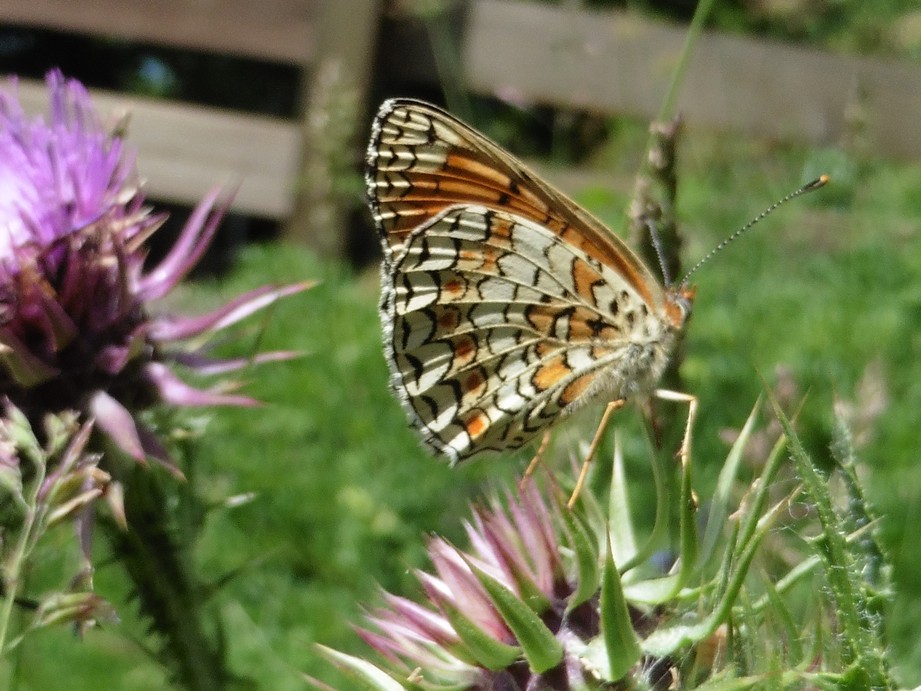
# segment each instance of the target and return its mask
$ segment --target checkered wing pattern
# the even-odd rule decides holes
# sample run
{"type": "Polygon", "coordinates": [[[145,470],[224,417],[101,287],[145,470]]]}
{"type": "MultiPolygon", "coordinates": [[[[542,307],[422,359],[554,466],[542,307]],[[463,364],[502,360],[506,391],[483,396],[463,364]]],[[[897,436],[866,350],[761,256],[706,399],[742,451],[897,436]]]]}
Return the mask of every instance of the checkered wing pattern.
{"type": "Polygon", "coordinates": [[[458,204],[479,204],[493,208],[501,208],[520,217],[531,219],[621,274],[650,305],[663,303],[663,291],[657,280],[627,245],[590,214],[539,178],[499,146],[444,111],[419,101],[396,99],[383,103],[374,122],[367,155],[368,163],[367,182],[371,207],[385,251],[385,259],[403,243],[410,232],[426,223],[449,207],[458,204]]]}
{"type": "Polygon", "coordinates": [[[537,178],[501,148],[443,111],[417,101],[386,101],[375,120],[368,156],[368,185],[371,204],[384,250],[381,313],[392,385],[422,437],[431,448],[455,461],[489,451],[501,451],[521,447],[567,412],[604,393],[612,400],[651,390],[660,375],[686,314],[625,244],[585,211],[537,178]]]}

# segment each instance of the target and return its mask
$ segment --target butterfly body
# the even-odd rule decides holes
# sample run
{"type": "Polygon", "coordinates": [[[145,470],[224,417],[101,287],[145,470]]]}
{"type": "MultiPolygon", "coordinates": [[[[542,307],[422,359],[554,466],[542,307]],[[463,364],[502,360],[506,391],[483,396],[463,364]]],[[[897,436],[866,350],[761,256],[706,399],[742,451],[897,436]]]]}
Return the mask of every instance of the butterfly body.
{"type": "Polygon", "coordinates": [[[560,418],[594,399],[616,400],[647,395],[655,388],[691,309],[692,291],[663,287],[625,243],[568,198],[550,187],[490,140],[439,109],[415,100],[385,101],[375,121],[368,153],[368,193],[383,247],[381,316],[392,387],[428,447],[456,462],[485,452],[515,449],[530,441],[560,418]]]}

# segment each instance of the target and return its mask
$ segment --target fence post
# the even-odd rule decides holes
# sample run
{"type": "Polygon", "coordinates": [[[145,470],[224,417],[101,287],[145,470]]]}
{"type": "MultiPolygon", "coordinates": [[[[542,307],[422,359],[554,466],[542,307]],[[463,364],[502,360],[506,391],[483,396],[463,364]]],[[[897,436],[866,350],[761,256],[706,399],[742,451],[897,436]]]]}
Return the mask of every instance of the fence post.
{"type": "Polygon", "coordinates": [[[322,256],[341,257],[345,254],[349,211],[360,194],[361,184],[356,172],[354,152],[364,148],[357,145],[357,128],[364,120],[381,9],[379,0],[321,0],[316,27],[316,52],[312,69],[306,77],[301,121],[302,149],[295,184],[294,204],[283,234],[287,240],[309,246],[322,256]]]}

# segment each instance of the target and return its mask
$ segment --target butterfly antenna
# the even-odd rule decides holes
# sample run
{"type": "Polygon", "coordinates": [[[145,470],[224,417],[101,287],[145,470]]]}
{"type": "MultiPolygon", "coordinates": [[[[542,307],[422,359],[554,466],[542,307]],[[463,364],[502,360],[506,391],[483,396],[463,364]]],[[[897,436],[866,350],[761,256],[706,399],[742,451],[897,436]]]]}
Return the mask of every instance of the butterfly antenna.
{"type": "MultiPolygon", "coordinates": [[[[680,284],[682,286],[686,285],[690,276],[715,255],[779,207],[791,200],[820,188],[827,184],[830,178],[824,174],[818,178],[806,184],[774,203],[750,221],[727,237],[696,263],[685,275],[680,284]]],[[[656,246],[659,253],[658,245],[656,246]]]]}
{"type": "Polygon", "coordinates": [[[667,287],[672,285],[671,280],[665,258],[660,235],[659,234],[656,225],[648,215],[643,215],[643,221],[648,229],[651,243],[657,257],[663,279],[663,284],[667,287]]]}

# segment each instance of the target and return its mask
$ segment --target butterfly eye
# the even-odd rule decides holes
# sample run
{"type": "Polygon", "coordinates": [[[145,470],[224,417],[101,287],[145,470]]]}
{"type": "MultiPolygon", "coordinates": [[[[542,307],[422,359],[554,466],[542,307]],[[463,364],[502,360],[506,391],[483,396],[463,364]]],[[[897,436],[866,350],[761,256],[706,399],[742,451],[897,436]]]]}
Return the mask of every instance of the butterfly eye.
{"type": "Polygon", "coordinates": [[[696,286],[692,286],[690,287],[684,287],[679,290],[677,296],[677,301],[683,312],[685,320],[686,320],[690,317],[692,312],[693,302],[696,296],[696,286]]]}
{"type": "Polygon", "coordinates": [[[673,327],[677,329],[681,329],[690,317],[692,313],[693,302],[696,294],[696,287],[683,287],[668,290],[665,308],[665,312],[673,327]]]}

